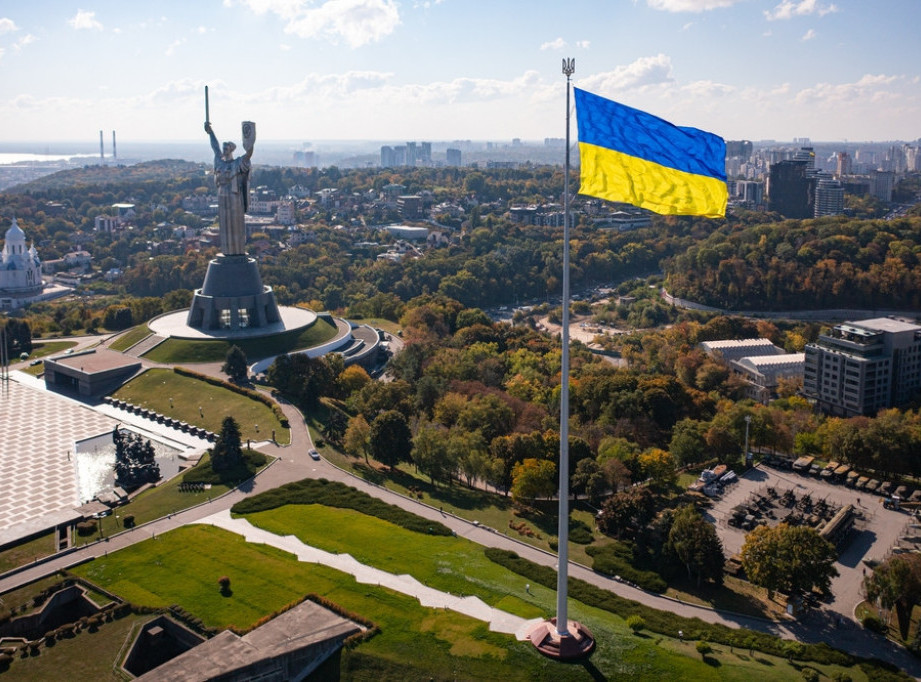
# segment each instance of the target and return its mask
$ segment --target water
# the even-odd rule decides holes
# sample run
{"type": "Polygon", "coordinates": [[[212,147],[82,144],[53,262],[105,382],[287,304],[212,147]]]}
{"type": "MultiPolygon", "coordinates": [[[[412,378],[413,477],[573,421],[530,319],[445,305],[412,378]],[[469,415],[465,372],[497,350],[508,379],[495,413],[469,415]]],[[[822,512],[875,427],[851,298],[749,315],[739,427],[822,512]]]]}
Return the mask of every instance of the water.
{"type": "MultiPolygon", "coordinates": [[[[78,492],[81,503],[88,502],[101,492],[112,490],[114,486],[115,446],[112,439],[112,431],[98,436],[80,441],[76,443],[76,465],[78,492]]],[[[159,464],[162,481],[177,475],[183,462],[179,456],[181,451],[150,438],[155,452],[155,460],[159,464]]]]}

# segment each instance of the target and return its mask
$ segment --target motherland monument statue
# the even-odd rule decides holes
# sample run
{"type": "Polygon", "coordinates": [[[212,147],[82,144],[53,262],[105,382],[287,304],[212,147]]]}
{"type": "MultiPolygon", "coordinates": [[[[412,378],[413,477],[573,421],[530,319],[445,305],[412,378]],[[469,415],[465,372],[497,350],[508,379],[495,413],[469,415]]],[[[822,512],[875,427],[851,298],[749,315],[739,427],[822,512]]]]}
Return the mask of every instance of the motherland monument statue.
{"type": "Polygon", "coordinates": [[[242,121],[242,142],[245,153],[235,159],[233,155],[236,145],[232,142],[219,143],[210,121],[208,90],[205,86],[205,131],[209,136],[214,155],[214,177],[218,200],[219,243],[220,254],[209,263],[202,288],[195,291],[187,319],[188,327],[227,334],[272,325],[282,320],[271,287],[263,285],[255,259],[247,255],[245,218],[249,200],[249,177],[256,136],[256,127],[253,121],[242,121]]]}

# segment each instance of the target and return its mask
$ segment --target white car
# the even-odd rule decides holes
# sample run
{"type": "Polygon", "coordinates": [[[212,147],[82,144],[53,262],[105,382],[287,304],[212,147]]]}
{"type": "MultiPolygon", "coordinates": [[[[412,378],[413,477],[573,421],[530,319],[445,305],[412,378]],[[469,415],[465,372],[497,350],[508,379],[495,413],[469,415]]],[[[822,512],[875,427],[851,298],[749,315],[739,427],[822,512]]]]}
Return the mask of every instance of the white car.
{"type": "Polygon", "coordinates": [[[317,461],[321,460],[320,459],[320,455],[316,449],[310,449],[308,452],[309,456],[313,459],[317,461]]]}

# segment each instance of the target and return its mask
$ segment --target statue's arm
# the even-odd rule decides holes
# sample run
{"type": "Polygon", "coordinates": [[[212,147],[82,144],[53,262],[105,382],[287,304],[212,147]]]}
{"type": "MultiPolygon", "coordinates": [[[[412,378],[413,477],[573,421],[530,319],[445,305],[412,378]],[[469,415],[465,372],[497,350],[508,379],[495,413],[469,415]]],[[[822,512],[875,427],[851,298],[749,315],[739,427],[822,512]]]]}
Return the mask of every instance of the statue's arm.
{"type": "Polygon", "coordinates": [[[210,142],[215,155],[220,156],[222,152],[219,143],[211,125],[210,122],[205,122],[205,130],[208,134],[210,138],[210,142]]]}

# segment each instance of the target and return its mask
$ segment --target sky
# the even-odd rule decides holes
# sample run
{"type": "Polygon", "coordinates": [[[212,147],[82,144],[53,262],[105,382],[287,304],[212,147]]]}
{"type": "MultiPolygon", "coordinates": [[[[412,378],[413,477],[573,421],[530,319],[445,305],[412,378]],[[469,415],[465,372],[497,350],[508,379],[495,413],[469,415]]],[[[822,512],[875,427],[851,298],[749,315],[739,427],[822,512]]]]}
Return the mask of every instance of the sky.
{"type": "Polygon", "coordinates": [[[539,140],[566,135],[566,80],[561,71],[562,58],[575,58],[574,85],[684,125],[708,130],[728,139],[846,141],[917,140],[921,135],[921,0],[421,0],[158,0],[152,3],[117,0],[0,0],[0,142],[93,140],[116,129],[119,141],[185,141],[203,136],[204,86],[210,86],[210,119],[219,138],[240,140],[240,121],[255,120],[260,140],[539,140]]]}

